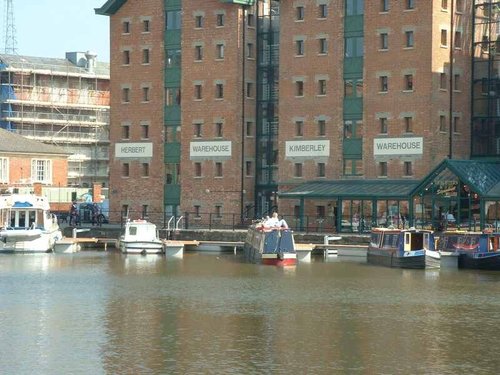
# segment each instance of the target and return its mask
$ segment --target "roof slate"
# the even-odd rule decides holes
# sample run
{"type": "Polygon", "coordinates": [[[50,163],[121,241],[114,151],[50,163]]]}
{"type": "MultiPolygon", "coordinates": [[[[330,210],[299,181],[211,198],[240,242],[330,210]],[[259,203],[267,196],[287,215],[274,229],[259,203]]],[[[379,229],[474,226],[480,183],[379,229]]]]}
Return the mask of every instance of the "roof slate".
{"type": "Polygon", "coordinates": [[[82,67],[77,66],[67,59],[63,58],[55,58],[41,57],[25,56],[6,54],[0,54],[0,64],[17,69],[49,70],[53,72],[68,73],[87,75],[110,76],[110,64],[106,62],[96,61],[96,65],[93,73],[82,67]]]}
{"type": "Polygon", "coordinates": [[[17,153],[40,154],[65,155],[67,156],[71,154],[67,152],[62,147],[46,144],[39,142],[0,128],[0,153],[17,153]]]}
{"type": "Polygon", "coordinates": [[[465,160],[447,160],[447,164],[454,173],[464,182],[474,188],[474,190],[484,197],[491,196],[500,196],[500,162],[465,160]]]}

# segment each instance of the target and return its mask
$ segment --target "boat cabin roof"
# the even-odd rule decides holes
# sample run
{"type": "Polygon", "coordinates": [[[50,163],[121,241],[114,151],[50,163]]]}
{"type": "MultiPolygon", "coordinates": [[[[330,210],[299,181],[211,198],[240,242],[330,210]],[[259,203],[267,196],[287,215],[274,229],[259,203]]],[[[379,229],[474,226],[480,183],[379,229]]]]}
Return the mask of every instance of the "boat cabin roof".
{"type": "Polygon", "coordinates": [[[381,227],[379,228],[374,228],[372,229],[372,233],[382,233],[386,234],[391,233],[404,233],[402,232],[409,233],[433,233],[433,231],[432,230],[422,229],[411,228],[407,229],[389,228],[381,227]]]}

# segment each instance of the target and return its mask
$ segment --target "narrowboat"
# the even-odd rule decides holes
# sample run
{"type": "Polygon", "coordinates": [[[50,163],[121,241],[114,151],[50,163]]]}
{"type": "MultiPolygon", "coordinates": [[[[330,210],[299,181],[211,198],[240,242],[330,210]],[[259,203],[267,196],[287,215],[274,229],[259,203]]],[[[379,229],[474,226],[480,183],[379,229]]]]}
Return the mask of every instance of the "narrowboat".
{"type": "Polygon", "coordinates": [[[426,267],[426,250],[434,250],[435,246],[433,232],[429,230],[419,230],[412,228],[408,229],[376,228],[371,231],[370,241],[367,252],[367,262],[371,264],[400,268],[422,269],[426,267]]]}
{"type": "Polygon", "coordinates": [[[0,252],[28,252],[32,253],[43,252],[52,252],[55,242],[62,238],[62,233],[59,227],[56,216],[50,212],[50,205],[46,197],[33,194],[5,194],[0,196],[0,252]]]}
{"type": "Polygon", "coordinates": [[[443,232],[439,239],[437,249],[443,253],[448,253],[458,256],[458,268],[469,269],[500,270],[500,251],[499,247],[500,237],[500,233],[488,231],[482,232],[458,231],[449,231],[443,232]]]}
{"type": "Polygon", "coordinates": [[[295,244],[292,230],[275,227],[275,228],[266,227],[262,222],[249,226],[244,246],[244,253],[247,260],[253,263],[259,263],[267,265],[286,266],[292,266],[297,264],[297,255],[295,249],[295,244]]]}

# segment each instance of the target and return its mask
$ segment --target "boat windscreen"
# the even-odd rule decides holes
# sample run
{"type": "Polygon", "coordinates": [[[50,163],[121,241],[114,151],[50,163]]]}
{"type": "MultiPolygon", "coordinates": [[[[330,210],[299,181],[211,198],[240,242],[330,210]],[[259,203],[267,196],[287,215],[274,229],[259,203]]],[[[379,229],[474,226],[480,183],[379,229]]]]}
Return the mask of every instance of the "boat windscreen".
{"type": "Polygon", "coordinates": [[[370,240],[370,246],[377,247],[378,247],[380,243],[380,239],[381,233],[371,233],[370,240]]]}
{"type": "Polygon", "coordinates": [[[384,248],[396,248],[399,235],[398,233],[389,233],[384,235],[382,246],[384,248]]]}

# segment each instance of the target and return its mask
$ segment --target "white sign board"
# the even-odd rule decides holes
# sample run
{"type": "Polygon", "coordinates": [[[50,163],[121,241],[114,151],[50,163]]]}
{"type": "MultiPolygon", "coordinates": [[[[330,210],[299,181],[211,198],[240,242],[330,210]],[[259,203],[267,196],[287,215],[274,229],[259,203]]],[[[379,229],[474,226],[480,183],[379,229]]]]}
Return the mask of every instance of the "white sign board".
{"type": "Polygon", "coordinates": [[[374,156],[405,155],[423,155],[423,137],[409,137],[407,138],[379,138],[374,139],[374,156]]]}
{"type": "Polygon", "coordinates": [[[149,142],[149,143],[142,142],[140,143],[115,143],[115,157],[120,158],[151,158],[153,155],[153,144],[149,142]]]}
{"type": "Polygon", "coordinates": [[[190,159],[201,159],[199,158],[207,159],[223,157],[231,157],[232,146],[231,141],[210,141],[206,142],[190,142],[190,159]]]}
{"type": "Polygon", "coordinates": [[[285,158],[304,158],[327,157],[330,155],[330,142],[327,140],[311,140],[309,141],[287,141],[285,147],[286,147],[285,154],[285,158]]]}

